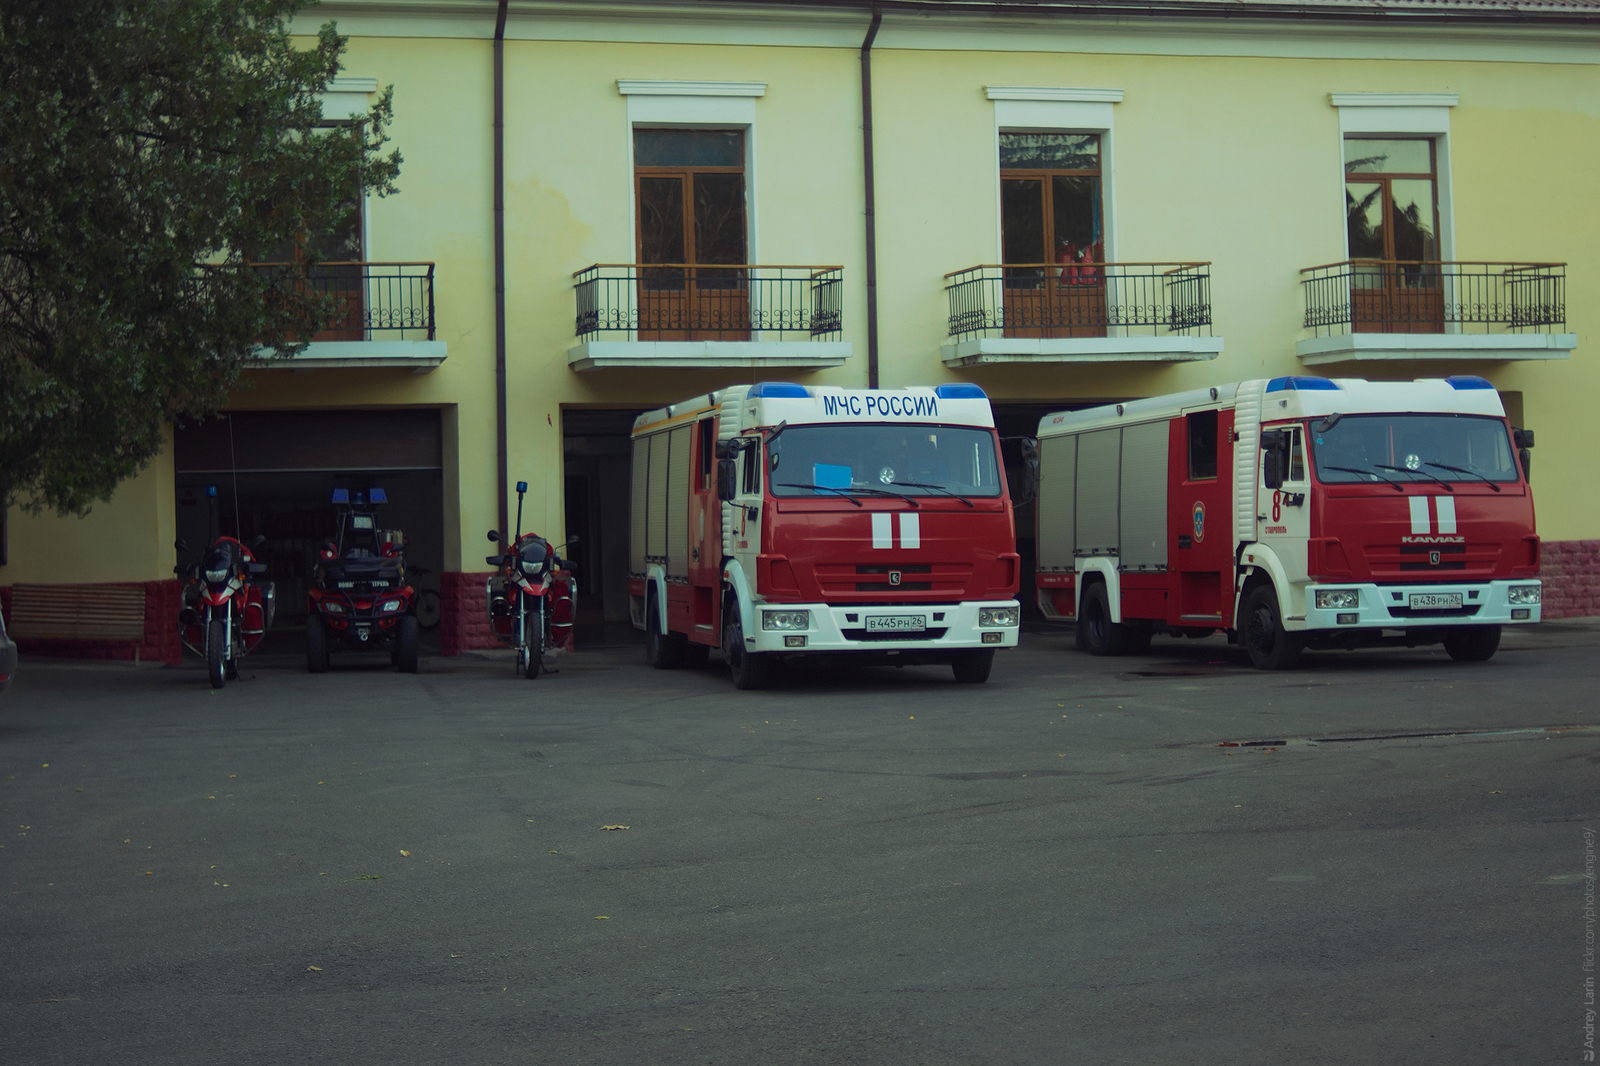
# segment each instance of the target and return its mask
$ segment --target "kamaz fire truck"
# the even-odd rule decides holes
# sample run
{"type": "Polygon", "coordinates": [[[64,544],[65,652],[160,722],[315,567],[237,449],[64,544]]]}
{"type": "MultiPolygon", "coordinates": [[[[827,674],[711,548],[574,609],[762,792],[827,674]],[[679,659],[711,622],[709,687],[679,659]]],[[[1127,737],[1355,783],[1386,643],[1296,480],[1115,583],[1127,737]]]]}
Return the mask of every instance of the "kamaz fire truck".
{"type": "Polygon", "coordinates": [[[1539,542],[1526,466],[1531,435],[1509,426],[1497,391],[1483,378],[1463,376],[1404,383],[1294,376],[1253,381],[1043,417],[1038,434],[1038,604],[1047,618],[1076,621],[1080,646],[1099,656],[1143,650],[1155,633],[1200,637],[1224,630],[1261,669],[1291,668],[1304,648],[1442,644],[1454,660],[1485,661],[1498,649],[1502,626],[1540,620],[1539,542]]]}
{"type": "Polygon", "coordinates": [[[959,682],[982,683],[990,673],[995,649],[1016,646],[1019,616],[1014,520],[989,402],[980,388],[966,383],[882,391],[765,383],[732,387],[638,416],[633,429],[630,595],[632,624],[646,631],[648,657],[659,668],[704,663],[710,648],[721,647],[739,689],[763,686],[776,658],[830,653],[869,656],[897,664],[950,664],[959,682]]]}

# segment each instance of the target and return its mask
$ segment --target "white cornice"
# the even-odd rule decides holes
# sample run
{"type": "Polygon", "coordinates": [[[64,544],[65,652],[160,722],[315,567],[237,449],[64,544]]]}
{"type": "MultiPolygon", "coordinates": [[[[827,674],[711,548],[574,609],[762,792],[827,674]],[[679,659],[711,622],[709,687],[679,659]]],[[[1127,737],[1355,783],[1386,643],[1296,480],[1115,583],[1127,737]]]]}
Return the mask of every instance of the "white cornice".
{"type": "Polygon", "coordinates": [[[361,77],[336,77],[329,80],[325,91],[331,93],[356,93],[371,94],[377,92],[377,79],[361,77]]]}
{"type": "Polygon", "coordinates": [[[1363,92],[1344,93],[1332,92],[1329,96],[1332,106],[1340,108],[1349,107],[1455,107],[1459,101],[1459,93],[1419,93],[1363,92]]]}
{"type": "Polygon", "coordinates": [[[637,79],[617,79],[618,91],[623,95],[731,97],[762,97],[766,94],[767,83],[748,82],[675,81],[637,79]]]}
{"type": "Polygon", "coordinates": [[[986,97],[991,100],[1017,100],[1088,103],[1121,103],[1125,94],[1122,89],[1031,86],[986,86],[986,97]]]}

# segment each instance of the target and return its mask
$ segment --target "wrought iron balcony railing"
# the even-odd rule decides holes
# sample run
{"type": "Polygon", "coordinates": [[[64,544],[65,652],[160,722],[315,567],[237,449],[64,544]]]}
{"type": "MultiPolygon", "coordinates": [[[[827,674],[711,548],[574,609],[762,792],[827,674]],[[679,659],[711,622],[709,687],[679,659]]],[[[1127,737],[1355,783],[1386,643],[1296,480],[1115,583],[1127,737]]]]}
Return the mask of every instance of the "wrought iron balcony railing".
{"type": "Polygon", "coordinates": [[[640,341],[710,340],[837,340],[842,330],[843,286],[841,266],[684,265],[680,264],[598,264],[573,274],[576,299],[576,337],[594,339],[603,334],[627,334],[640,341]]]}
{"type": "Polygon", "coordinates": [[[339,341],[435,339],[434,262],[324,262],[307,271],[295,263],[253,263],[253,268],[268,275],[274,288],[301,289],[319,294],[332,301],[333,317],[311,341],[339,341]]]}
{"type": "Polygon", "coordinates": [[[958,340],[986,337],[1049,338],[1126,336],[1211,335],[1210,263],[1081,263],[981,265],[945,275],[949,311],[948,334],[958,340]]]}
{"type": "Polygon", "coordinates": [[[1565,264],[1414,261],[1353,260],[1301,270],[1301,282],[1305,297],[1305,326],[1319,336],[1364,332],[1395,333],[1455,333],[1558,332],[1565,324],[1565,264]]]}

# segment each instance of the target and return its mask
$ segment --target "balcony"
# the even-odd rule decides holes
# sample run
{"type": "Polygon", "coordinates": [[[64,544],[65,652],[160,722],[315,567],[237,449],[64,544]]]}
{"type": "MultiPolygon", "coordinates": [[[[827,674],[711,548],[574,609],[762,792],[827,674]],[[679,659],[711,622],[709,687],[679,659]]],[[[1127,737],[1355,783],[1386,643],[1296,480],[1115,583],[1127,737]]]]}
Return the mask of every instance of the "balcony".
{"type": "Polygon", "coordinates": [[[567,353],[574,370],[656,367],[820,368],[841,366],[851,355],[852,345],[842,340],[843,282],[841,266],[798,266],[642,264],[598,264],[574,273],[577,342],[567,353]]]}
{"type": "Polygon", "coordinates": [[[272,287],[314,292],[330,300],[335,311],[331,322],[309,340],[305,350],[293,359],[277,359],[271,350],[263,351],[261,365],[277,369],[296,369],[406,367],[422,374],[444,362],[448,346],[435,338],[434,289],[434,262],[328,262],[305,271],[295,263],[255,263],[252,268],[267,276],[272,287]]]}
{"type": "Polygon", "coordinates": [[[1070,265],[1046,264],[980,265],[946,275],[949,339],[941,348],[942,361],[951,368],[1006,362],[1120,363],[1125,362],[1182,362],[1214,359],[1222,349],[1222,338],[1211,336],[1210,263],[1078,263],[1070,265]]]}
{"type": "Polygon", "coordinates": [[[1305,300],[1304,326],[1314,335],[1297,343],[1297,356],[1308,366],[1342,362],[1415,360],[1490,361],[1567,359],[1575,347],[1577,335],[1565,332],[1565,264],[1354,260],[1301,270],[1301,282],[1305,300]]]}

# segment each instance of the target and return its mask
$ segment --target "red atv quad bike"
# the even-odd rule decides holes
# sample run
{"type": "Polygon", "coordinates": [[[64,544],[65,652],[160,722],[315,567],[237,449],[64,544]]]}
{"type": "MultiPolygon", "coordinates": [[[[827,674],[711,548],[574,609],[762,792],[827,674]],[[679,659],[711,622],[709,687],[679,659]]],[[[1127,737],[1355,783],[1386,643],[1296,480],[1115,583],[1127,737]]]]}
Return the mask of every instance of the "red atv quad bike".
{"type": "Polygon", "coordinates": [[[339,515],[338,537],[322,542],[308,597],[306,643],[308,672],[319,673],[327,670],[330,650],[334,648],[388,651],[393,664],[402,672],[415,673],[418,668],[418,592],[408,583],[402,532],[378,528],[376,507],[387,502],[385,490],[375,487],[365,492],[336,488],[331,499],[339,515]]]}

